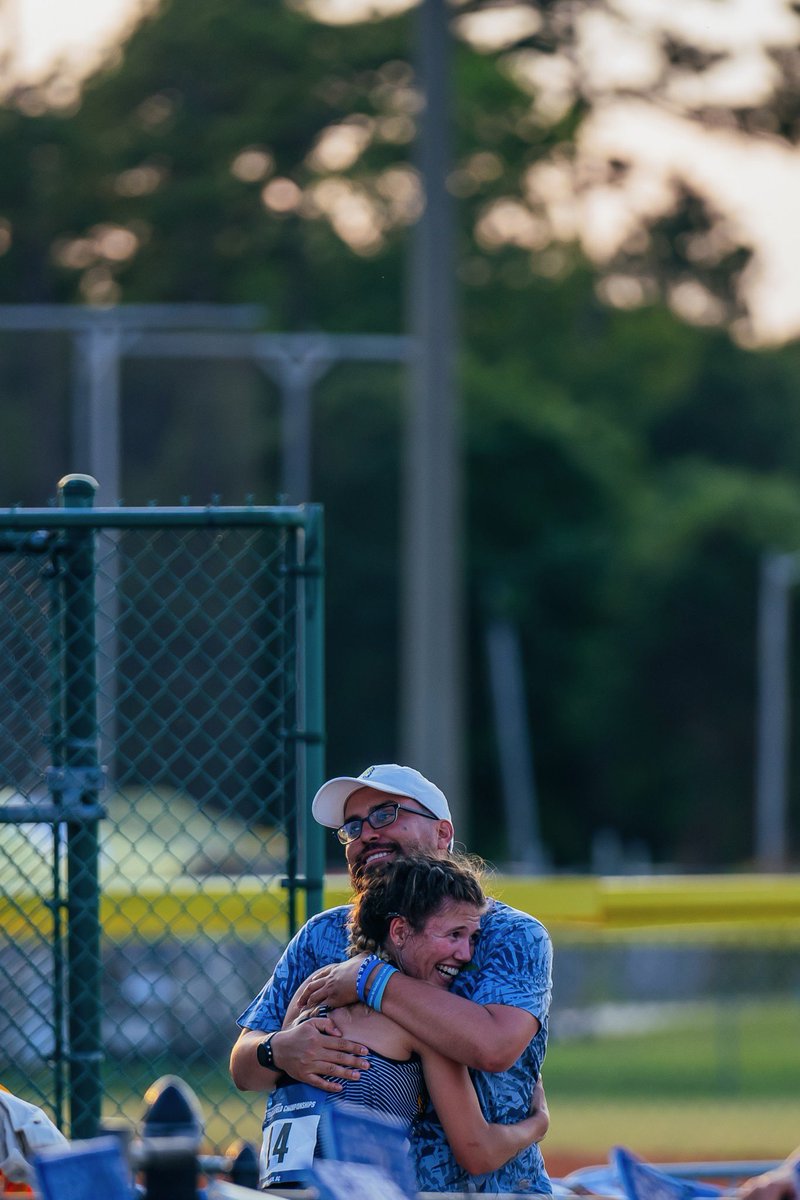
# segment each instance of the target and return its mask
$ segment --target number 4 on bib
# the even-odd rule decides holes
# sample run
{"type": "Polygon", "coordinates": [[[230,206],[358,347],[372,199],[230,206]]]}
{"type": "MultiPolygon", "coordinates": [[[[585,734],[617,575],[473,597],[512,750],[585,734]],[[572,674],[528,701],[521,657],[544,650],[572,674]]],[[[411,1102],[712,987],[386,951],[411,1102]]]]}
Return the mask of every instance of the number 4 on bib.
{"type": "Polygon", "coordinates": [[[268,1109],[263,1128],[263,1138],[260,1159],[260,1188],[282,1184],[305,1182],[314,1159],[320,1115],[327,1099],[324,1093],[302,1084],[292,1084],[278,1090],[280,1099],[268,1109]]]}
{"type": "Polygon", "coordinates": [[[281,1166],[289,1151],[289,1139],[292,1126],[292,1121],[286,1121],[281,1124],[272,1126],[267,1135],[266,1157],[268,1162],[276,1161],[281,1166]]]}

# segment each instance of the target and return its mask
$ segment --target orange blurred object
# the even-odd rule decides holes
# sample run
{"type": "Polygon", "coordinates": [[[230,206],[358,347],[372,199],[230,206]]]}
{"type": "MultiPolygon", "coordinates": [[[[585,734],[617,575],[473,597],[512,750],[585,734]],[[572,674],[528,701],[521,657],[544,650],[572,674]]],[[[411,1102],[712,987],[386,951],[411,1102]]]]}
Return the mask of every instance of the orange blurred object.
{"type": "Polygon", "coordinates": [[[0,1172],[0,1196],[8,1196],[12,1195],[29,1196],[34,1195],[33,1191],[27,1184],[11,1182],[7,1180],[2,1172],[0,1172]]]}

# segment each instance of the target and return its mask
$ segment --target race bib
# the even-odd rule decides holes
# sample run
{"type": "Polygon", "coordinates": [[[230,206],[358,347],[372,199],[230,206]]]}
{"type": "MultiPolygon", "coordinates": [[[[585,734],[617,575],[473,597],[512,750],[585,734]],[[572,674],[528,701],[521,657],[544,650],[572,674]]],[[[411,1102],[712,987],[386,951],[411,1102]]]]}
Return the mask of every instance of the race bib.
{"type": "Polygon", "coordinates": [[[281,1184],[305,1182],[314,1159],[319,1122],[327,1100],[327,1094],[309,1085],[294,1083],[277,1089],[265,1115],[260,1161],[259,1188],[281,1184]]]}

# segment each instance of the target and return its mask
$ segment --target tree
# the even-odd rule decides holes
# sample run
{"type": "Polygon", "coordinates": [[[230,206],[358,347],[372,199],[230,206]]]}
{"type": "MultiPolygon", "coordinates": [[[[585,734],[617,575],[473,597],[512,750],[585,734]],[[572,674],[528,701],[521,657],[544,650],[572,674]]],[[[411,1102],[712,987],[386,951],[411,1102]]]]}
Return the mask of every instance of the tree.
{"type": "MultiPolygon", "coordinates": [[[[501,65],[532,96],[528,122],[536,129],[551,128],[570,118],[570,133],[526,173],[521,192],[502,198],[495,238],[527,238],[531,249],[579,241],[597,269],[597,289],[604,302],[627,310],[663,298],[682,320],[704,327],[727,327],[742,345],[779,344],[800,332],[800,315],[791,280],[797,269],[788,243],[799,183],[795,152],[800,130],[798,93],[800,18],[791,0],[778,0],[747,12],[740,5],[699,1],[690,5],[636,5],[623,0],[548,0],[509,12],[506,36],[494,44],[501,65]]],[[[491,8],[481,0],[469,0],[459,11],[464,33],[479,41],[491,8]]]]}
{"type": "MultiPolygon", "coordinates": [[[[612,826],[627,842],[644,841],[658,861],[727,863],[748,858],[751,805],[755,589],[758,555],[768,546],[795,549],[800,507],[796,351],[747,353],[701,322],[744,319],[747,296],[731,291],[753,260],[733,236],[721,237],[719,214],[685,178],[672,188],[666,208],[640,208],[598,267],[576,246],[575,196],[627,194],[640,177],[633,161],[582,183],[594,75],[576,73],[595,14],[611,21],[619,4],[571,5],[555,0],[531,12],[537,28],[490,54],[462,42],[457,54],[457,164],[450,184],[459,199],[459,275],[462,287],[470,636],[471,776],[480,846],[500,858],[508,849],[497,822],[498,768],[481,648],[487,616],[499,611],[516,622],[524,647],[545,840],[557,863],[588,862],[594,836],[612,826]],[[679,321],[660,297],[687,315],[695,295],[694,325],[679,321]]],[[[21,93],[0,114],[4,169],[0,182],[0,299],[256,301],[266,303],[272,328],[400,332],[406,235],[420,204],[419,182],[409,161],[416,109],[408,16],[334,29],[288,6],[175,0],[129,39],[121,66],[88,80],[78,111],[39,111],[35,94],[21,93]]],[[[403,421],[399,372],[375,367],[328,376],[316,397],[315,497],[326,504],[329,539],[329,770],[337,772],[396,755],[399,444],[403,421]]],[[[125,380],[135,396],[126,499],[141,502],[211,487],[231,497],[231,486],[271,501],[277,492],[275,422],[263,385],[243,376],[177,374],[165,382],[131,366],[125,380]],[[211,457],[198,449],[196,409],[230,393],[229,418],[248,428],[211,457]]],[[[675,61],[676,77],[712,72],[713,62],[684,60],[663,36],[657,62],[675,61]]],[[[483,5],[461,5],[458,28],[473,41],[483,5]]],[[[19,413],[26,386],[6,373],[6,414],[19,413]]],[[[672,96],[665,74],[660,102],[672,96]]]]}

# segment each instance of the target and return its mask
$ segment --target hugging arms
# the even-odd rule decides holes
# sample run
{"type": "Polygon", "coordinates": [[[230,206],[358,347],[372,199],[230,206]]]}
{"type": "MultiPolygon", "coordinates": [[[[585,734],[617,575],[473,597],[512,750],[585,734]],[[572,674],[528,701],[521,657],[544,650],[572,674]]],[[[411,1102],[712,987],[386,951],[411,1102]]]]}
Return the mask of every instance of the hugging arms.
{"type": "MultiPolygon", "coordinates": [[[[368,1047],[398,1059],[416,1053],[422,1059],[434,1109],[415,1126],[412,1145],[422,1190],[459,1190],[467,1175],[486,1174],[513,1157],[518,1180],[533,1179],[537,1191],[550,1191],[536,1143],[548,1125],[540,1088],[532,1094],[543,1056],[549,994],[549,940],[538,921],[492,901],[487,912],[467,909],[463,922],[482,928],[475,955],[450,925],[429,928],[420,917],[410,932],[400,920],[384,921],[379,934],[383,938],[390,923],[398,944],[388,946],[389,956],[404,969],[389,969],[378,1012],[367,1012],[357,1001],[355,986],[361,959],[330,963],[347,956],[350,928],[350,910],[331,910],[314,918],[295,938],[267,986],[239,1020],[244,1028],[231,1059],[233,1077],[238,1087],[263,1089],[282,1072],[329,1092],[340,1092],[366,1066],[368,1047]],[[280,1023],[281,1029],[270,1038],[276,1072],[254,1063],[255,1047],[280,1023]],[[307,1000],[326,1003],[327,1012],[291,1027],[295,1008],[307,1000]],[[473,1084],[457,1057],[476,1067],[473,1084]],[[449,990],[451,985],[474,998],[449,990]],[[319,956],[327,965],[319,971],[319,956]],[[303,977],[317,969],[312,980],[303,977]],[[502,1068],[490,1074],[485,1067],[502,1068]]],[[[413,869],[406,860],[396,860],[395,877],[413,869]]],[[[433,870],[445,874],[459,869],[450,861],[433,870]]],[[[363,914],[366,902],[362,896],[355,902],[363,914]]],[[[376,885],[366,885],[367,898],[376,892],[376,885]]],[[[503,1190],[513,1190],[513,1180],[503,1184],[503,1190]]],[[[366,981],[368,1001],[372,979],[366,981]]]]}
{"type": "MultiPolygon", "coordinates": [[[[480,923],[480,936],[470,968],[436,989],[407,971],[393,970],[381,990],[380,1011],[432,1053],[445,1050],[448,1058],[470,1068],[481,1110],[489,1125],[528,1118],[545,1051],[551,987],[552,950],[547,932],[535,918],[498,901],[490,901],[480,923]]],[[[357,962],[348,962],[350,906],[341,906],[313,916],[291,941],[264,988],[237,1020],[242,1030],[231,1056],[231,1074],[239,1089],[266,1090],[285,1074],[333,1093],[341,1093],[365,1066],[368,1048],[361,1034],[349,1031],[341,1014],[356,1002],[357,962]],[[317,970],[322,969],[302,998],[333,1007],[334,1015],[319,1016],[292,1028],[282,1027],[292,996],[317,970]]],[[[369,767],[358,776],[336,777],[320,787],[311,806],[315,821],[337,832],[357,899],[383,867],[417,854],[443,866],[452,860],[453,824],[446,796],[415,769],[392,764],[369,767]]],[[[411,1147],[420,1192],[476,1190],[475,1179],[458,1164],[435,1112],[429,1109],[414,1126],[411,1147]]],[[[552,1192],[538,1147],[534,1143],[478,1183],[477,1190],[552,1192]]]]}

